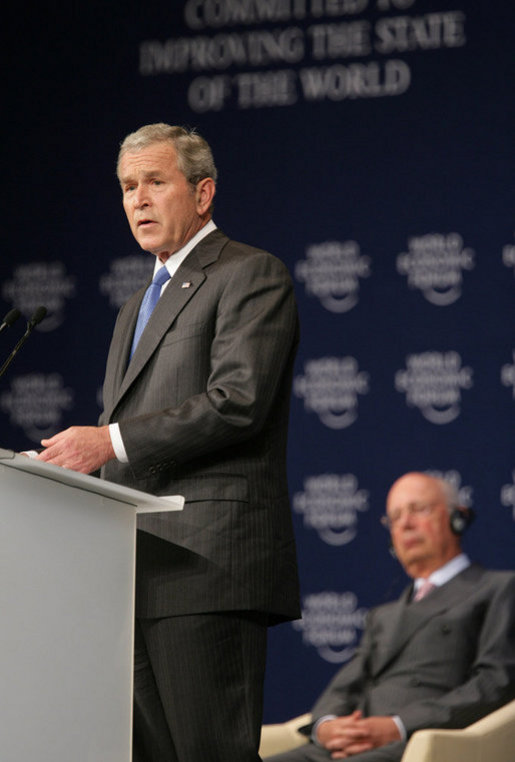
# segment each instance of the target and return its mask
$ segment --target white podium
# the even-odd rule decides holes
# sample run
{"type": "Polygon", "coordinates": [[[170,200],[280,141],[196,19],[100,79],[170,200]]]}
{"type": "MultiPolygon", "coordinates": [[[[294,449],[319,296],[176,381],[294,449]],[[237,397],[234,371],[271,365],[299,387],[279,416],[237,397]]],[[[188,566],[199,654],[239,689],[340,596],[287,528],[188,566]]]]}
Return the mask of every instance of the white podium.
{"type": "Polygon", "coordinates": [[[8,762],[131,762],[134,595],[136,516],[141,513],[183,509],[183,497],[160,498],[57,467],[0,448],[0,761],[8,762]]]}

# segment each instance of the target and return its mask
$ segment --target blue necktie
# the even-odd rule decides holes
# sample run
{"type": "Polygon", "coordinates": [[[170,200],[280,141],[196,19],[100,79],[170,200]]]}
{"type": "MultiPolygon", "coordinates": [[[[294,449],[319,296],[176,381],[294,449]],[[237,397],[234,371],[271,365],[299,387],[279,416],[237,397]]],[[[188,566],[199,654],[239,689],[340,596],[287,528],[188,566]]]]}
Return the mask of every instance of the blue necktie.
{"type": "Polygon", "coordinates": [[[159,299],[163,284],[170,278],[170,274],[165,266],[162,266],[157,272],[143,297],[140,307],[137,323],[135,329],[131,350],[131,359],[142,333],[159,299]]]}

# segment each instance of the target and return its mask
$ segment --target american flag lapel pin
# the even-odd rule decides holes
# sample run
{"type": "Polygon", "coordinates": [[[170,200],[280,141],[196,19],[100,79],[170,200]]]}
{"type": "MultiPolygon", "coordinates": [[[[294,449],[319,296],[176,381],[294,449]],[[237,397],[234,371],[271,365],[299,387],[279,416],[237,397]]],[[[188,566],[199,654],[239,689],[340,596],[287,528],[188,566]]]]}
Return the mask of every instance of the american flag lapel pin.
{"type": "Polygon", "coordinates": [[[190,281],[186,281],[181,284],[181,288],[184,289],[191,287],[192,283],[190,281]]]}

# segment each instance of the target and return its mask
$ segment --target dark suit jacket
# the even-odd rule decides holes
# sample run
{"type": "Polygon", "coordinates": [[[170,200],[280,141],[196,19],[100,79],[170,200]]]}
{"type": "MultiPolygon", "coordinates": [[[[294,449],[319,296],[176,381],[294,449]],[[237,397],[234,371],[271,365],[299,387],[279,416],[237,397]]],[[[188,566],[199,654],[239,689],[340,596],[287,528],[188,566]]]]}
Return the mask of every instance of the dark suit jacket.
{"type": "Polygon", "coordinates": [[[409,603],[411,588],[407,589],[398,601],[381,606],[371,611],[360,647],[353,660],[338,672],[312,709],[314,721],[326,714],[345,715],[360,707],[366,715],[399,715],[409,735],[418,729],[428,727],[457,728],[466,726],[514,697],[515,681],[515,573],[487,571],[477,565],[473,565],[418,603],[409,603]]]}
{"type": "Polygon", "coordinates": [[[284,265],[269,253],[231,241],[218,229],[204,238],[183,261],[158,303],[129,364],[129,351],[144,287],[123,306],[117,320],[108,357],[104,387],[104,410],[99,424],[118,421],[130,464],[111,461],[102,470],[106,479],[158,495],[183,494],[187,500],[182,514],[153,514],[139,518],[136,608],[138,616],[150,617],[227,610],[253,610],[268,613],[272,622],[299,617],[297,570],[286,477],[286,444],[292,369],[298,338],[297,313],[291,280],[284,265]]]}

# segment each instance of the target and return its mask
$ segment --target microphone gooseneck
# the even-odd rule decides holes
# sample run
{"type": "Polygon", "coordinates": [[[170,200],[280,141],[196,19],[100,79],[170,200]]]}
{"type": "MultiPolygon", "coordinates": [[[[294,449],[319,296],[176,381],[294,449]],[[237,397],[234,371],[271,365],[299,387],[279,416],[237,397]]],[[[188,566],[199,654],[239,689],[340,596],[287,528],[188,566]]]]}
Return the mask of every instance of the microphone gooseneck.
{"type": "MultiPolygon", "coordinates": [[[[0,369],[0,378],[4,375],[14,358],[28,338],[36,326],[43,320],[47,313],[47,309],[43,306],[39,306],[34,312],[32,316],[28,321],[26,330],[24,334],[18,342],[0,369]]],[[[16,312],[14,310],[10,312],[16,312]]],[[[18,314],[15,319],[19,316],[18,314]]],[[[8,313],[7,318],[10,313],[8,313]]]]}

